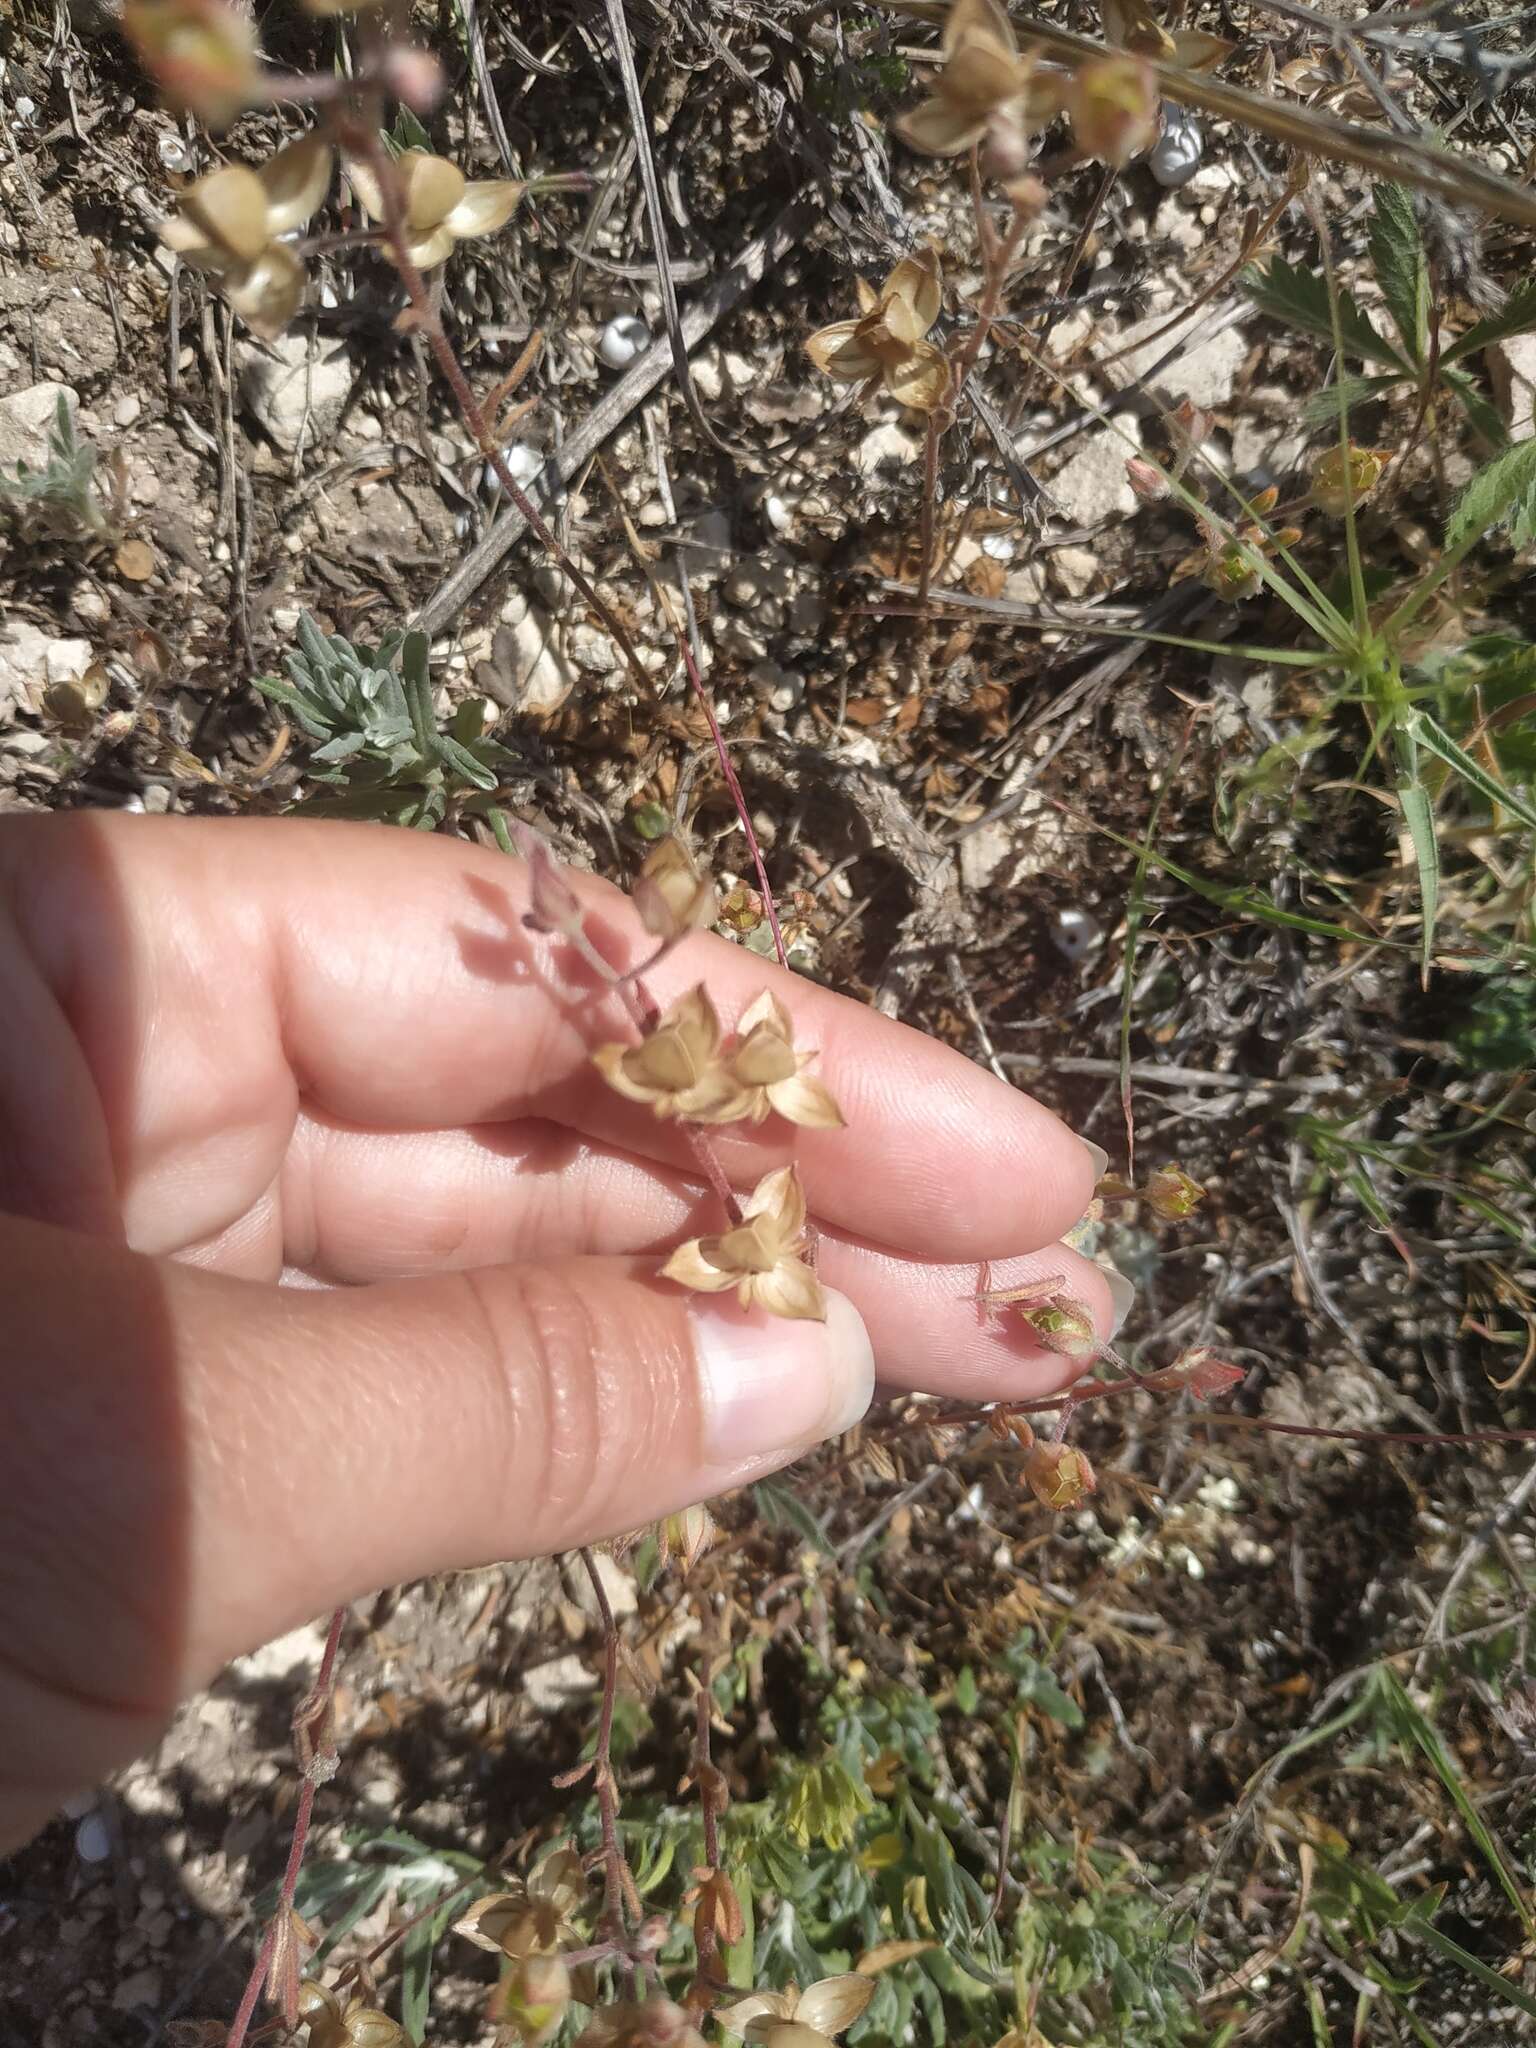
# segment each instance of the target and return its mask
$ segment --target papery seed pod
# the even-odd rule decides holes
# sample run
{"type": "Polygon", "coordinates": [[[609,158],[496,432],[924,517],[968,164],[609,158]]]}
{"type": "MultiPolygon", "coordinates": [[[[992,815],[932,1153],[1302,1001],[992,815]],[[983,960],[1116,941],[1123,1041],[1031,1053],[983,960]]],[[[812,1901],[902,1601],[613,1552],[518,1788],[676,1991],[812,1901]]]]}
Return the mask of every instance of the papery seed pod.
{"type": "Polygon", "coordinates": [[[1024,1474],[1031,1491],[1042,1504],[1056,1511],[1063,1511],[1078,1506],[1097,1486],[1096,1474],[1086,1455],[1074,1446],[1058,1443],[1037,1441],[1025,1459],[1024,1474]]]}
{"type": "Polygon", "coordinates": [[[660,839],[646,857],[632,890],[632,899],[646,929],[659,938],[672,939],[690,930],[710,928],[719,917],[719,902],[712,880],[700,873],[681,841],[673,835],[660,839]]]}

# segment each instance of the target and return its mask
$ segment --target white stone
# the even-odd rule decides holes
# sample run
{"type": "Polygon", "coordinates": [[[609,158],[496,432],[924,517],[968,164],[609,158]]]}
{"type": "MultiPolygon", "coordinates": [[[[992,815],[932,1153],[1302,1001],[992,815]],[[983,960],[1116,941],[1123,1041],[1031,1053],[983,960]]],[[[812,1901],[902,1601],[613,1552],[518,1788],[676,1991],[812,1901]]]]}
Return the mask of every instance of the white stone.
{"type": "Polygon", "coordinates": [[[1087,436],[1079,449],[1049,481],[1048,489],[1061,508],[1062,517],[1072,526],[1095,527],[1111,519],[1128,516],[1136,511],[1138,502],[1127,481],[1126,462],[1138,444],[1135,435],[1105,427],[1087,436]]]}
{"type": "Polygon", "coordinates": [[[130,427],[137,421],[142,412],[142,399],[136,394],[130,393],[119,399],[113,409],[113,424],[120,428],[130,427]]]}
{"type": "Polygon", "coordinates": [[[83,584],[74,592],[71,608],[76,618],[91,623],[96,623],[110,617],[110,603],[102,591],[93,585],[83,584]]]}
{"type": "Polygon", "coordinates": [[[325,1630],[315,1623],[308,1623],[277,1638],[234,1661],[230,1669],[242,1679],[260,1682],[282,1681],[302,1669],[306,1675],[318,1669],[325,1642],[325,1630]]]}
{"type": "Polygon", "coordinates": [[[337,425],[352,385],[352,369],[343,348],[327,354],[311,347],[307,337],[294,331],[262,346],[247,342],[237,349],[239,391],[244,405],[280,448],[290,452],[298,447],[302,430],[309,446],[324,443],[337,425]]]}
{"type": "MultiPolygon", "coordinates": [[[[1171,349],[1182,349],[1158,375],[1152,389],[1175,404],[1186,399],[1200,407],[1220,406],[1230,398],[1239,367],[1247,354],[1247,345],[1239,328],[1234,324],[1199,342],[1194,348],[1184,348],[1182,331],[1176,326],[1139,349],[1134,347],[1121,359],[1120,373],[1126,381],[1147,376],[1171,349]]],[[[1142,336],[1153,337],[1167,324],[1167,314],[1153,314],[1131,325],[1118,339],[1116,348],[1124,348],[1142,336]]]]}
{"type": "Polygon", "coordinates": [[[904,467],[916,463],[921,449],[921,439],[905,430],[896,420],[887,420],[878,424],[866,434],[855,452],[855,466],[862,475],[871,475],[885,465],[892,464],[904,467]]]}
{"type": "Polygon", "coordinates": [[[47,684],[52,685],[79,680],[93,661],[94,653],[91,643],[84,639],[55,639],[49,641],[44,652],[44,674],[47,684]]]}
{"type": "Polygon", "coordinates": [[[973,892],[984,889],[1014,852],[1014,840],[1008,821],[1001,820],[983,825],[960,840],[958,849],[960,877],[963,887],[973,892]]]}
{"type": "Polygon", "coordinates": [[[1153,220],[1153,233],[1159,240],[1171,242],[1178,250],[1191,251],[1203,245],[1205,237],[1190,208],[1182,203],[1178,196],[1171,193],[1159,205],[1153,220]]]}
{"type": "Polygon", "coordinates": [[[1234,420],[1231,444],[1231,469],[1235,475],[1249,479],[1261,489],[1281,480],[1301,464],[1309,446],[1309,431],[1298,423],[1296,396],[1278,384],[1255,387],[1249,394],[1240,416],[1234,420]]]}
{"type": "Polygon", "coordinates": [[[75,1832],[75,1851],[81,1861],[87,1863],[106,1862],[111,1850],[111,1836],[105,1817],[98,1808],[80,1819],[75,1832]]]}
{"type": "Polygon", "coordinates": [[[1068,546],[1052,550],[1048,558],[1056,580],[1069,597],[1078,598],[1086,595],[1093,585],[1097,572],[1097,560],[1091,550],[1082,547],[1068,546]]]}
{"type": "MultiPolygon", "coordinates": [[[[595,1549],[590,1553],[595,1570],[616,1621],[635,1615],[638,1608],[638,1594],[633,1577],[609,1552],[595,1549]]],[[[600,1610],[585,1568],[578,1560],[571,1559],[564,1568],[567,1588],[576,1605],[589,1617],[597,1617],[600,1610]]]]}
{"type": "Polygon", "coordinates": [[[549,716],[561,707],[576,682],[576,668],[553,643],[548,618],[539,607],[522,606],[508,623],[516,650],[516,704],[519,712],[536,717],[549,716]]]}
{"type": "Polygon", "coordinates": [[[534,1667],[523,1674],[522,1690],[530,1705],[541,1714],[554,1714],[572,1702],[588,1695],[596,1688],[596,1680],[579,1655],[569,1653],[534,1667]]]}
{"type": "Polygon", "coordinates": [[[1515,439],[1525,438],[1531,433],[1536,405],[1536,333],[1510,336],[1486,350],[1485,357],[1498,403],[1515,439]]]}
{"type": "Polygon", "coordinates": [[[20,461],[33,470],[44,468],[49,460],[48,438],[55,421],[59,399],[62,395],[72,414],[78,410],[78,397],[73,388],[61,383],[47,382],[30,386],[0,400],[0,470],[13,476],[20,461]]]}

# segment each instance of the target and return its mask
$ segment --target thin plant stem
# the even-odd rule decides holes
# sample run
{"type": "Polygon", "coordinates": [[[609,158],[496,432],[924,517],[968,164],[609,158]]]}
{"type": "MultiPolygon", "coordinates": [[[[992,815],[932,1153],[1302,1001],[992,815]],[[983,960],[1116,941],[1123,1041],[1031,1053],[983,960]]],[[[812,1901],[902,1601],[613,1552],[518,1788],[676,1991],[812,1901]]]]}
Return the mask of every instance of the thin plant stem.
{"type": "Polygon", "coordinates": [[[418,332],[423,335],[477,448],[494,469],[501,486],[535,535],[582,595],[617,644],[638,686],[648,695],[655,688],[624,625],[561,543],[518,483],[472,389],[422,275],[410,254],[400,182],[373,126],[364,124],[359,130],[360,153],[378,183],[384,206],[383,228],[387,252],[410,301],[418,332]]]}
{"type": "Polygon", "coordinates": [[[309,1709],[324,1730],[320,1744],[305,1768],[278,1902],[270,1919],[237,2011],[228,2032],[224,2048],[242,2048],[275,1956],[280,1936],[290,1927],[298,1881],[308,1840],[317,1786],[331,1775],[337,1754],[329,1709],[334,1690],[335,1669],[346,1608],[338,1607],[331,1616],[316,1681],[299,1710],[309,1709]]]}
{"type": "Polygon", "coordinates": [[[738,777],[685,633],[680,630],[678,636],[680,651],[691,688],[708,725],[720,767],[744,833],[780,964],[790,972],[788,956],[764,859],[738,777]]]}
{"type": "Polygon", "coordinates": [[[611,1752],[611,1742],[618,1681],[618,1635],[613,1611],[590,1549],[584,1546],[578,1551],[598,1608],[604,1634],[604,1679],[598,1729],[591,1768],[599,1809],[604,1861],[604,1895],[603,1928],[608,1937],[622,1947],[627,1943],[626,1908],[637,1923],[643,1916],[643,1907],[623,1849],[619,1829],[619,1806],[611,1752]]]}

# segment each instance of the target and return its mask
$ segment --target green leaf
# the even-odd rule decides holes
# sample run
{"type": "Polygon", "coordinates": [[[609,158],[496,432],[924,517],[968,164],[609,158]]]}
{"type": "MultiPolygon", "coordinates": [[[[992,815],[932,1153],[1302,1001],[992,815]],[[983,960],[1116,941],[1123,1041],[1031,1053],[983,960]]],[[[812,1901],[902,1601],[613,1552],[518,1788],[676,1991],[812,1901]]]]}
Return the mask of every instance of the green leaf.
{"type": "Polygon", "coordinates": [[[1411,196],[1405,187],[1385,182],[1375,186],[1369,244],[1377,279],[1407,353],[1415,365],[1423,363],[1428,343],[1429,313],[1429,286],[1428,267],[1411,196]]]}
{"type": "Polygon", "coordinates": [[[759,1512],[770,1525],[792,1529],[823,1554],[831,1556],[834,1548],[820,1520],[788,1487],[775,1480],[763,1480],[753,1486],[753,1496],[759,1512]]]}
{"type": "Polygon", "coordinates": [[[1471,479],[1451,515],[1446,528],[1446,549],[1460,550],[1494,528],[1508,523],[1515,545],[1523,545],[1536,531],[1536,435],[1506,448],[1471,479]]]}
{"type": "Polygon", "coordinates": [[[968,1664],[959,1672],[953,1689],[955,1704],[964,1715],[973,1716],[979,1703],[979,1690],[973,1669],[968,1664]]]}
{"type": "Polygon", "coordinates": [[[1404,371],[1365,376],[1348,373],[1337,377],[1326,387],[1303,400],[1300,410],[1303,421],[1309,425],[1336,427],[1341,409],[1347,413],[1355,408],[1375,401],[1411,380],[1411,373],[1404,371]]]}
{"type": "Polygon", "coordinates": [[[1493,343],[1536,327],[1536,277],[1527,277],[1516,286],[1500,311],[1481,319],[1443,350],[1441,360],[1448,364],[1476,354],[1493,343]]]}
{"type": "Polygon", "coordinates": [[[1469,754],[1421,708],[1407,714],[1404,724],[1411,737],[1443,761],[1490,802],[1505,809],[1527,826],[1536,829],[1536,803],[1497,779],[1469,754]]]}
{"type": "MultiPolygon", "coordinates": [[[[1256,307],[1272,316],[1332,343],[1334,339],[1334,323],[1324,276],[1276,257],[1266,269],[1255,265],[1245,272],[1239,282],[1256,307]]],[[[1365,360],[1383,362],[1409,374],[1410,366],[1348,292],[1341,289],[1338,296],[1339,327],[1345,349],[1365,360]]]]}

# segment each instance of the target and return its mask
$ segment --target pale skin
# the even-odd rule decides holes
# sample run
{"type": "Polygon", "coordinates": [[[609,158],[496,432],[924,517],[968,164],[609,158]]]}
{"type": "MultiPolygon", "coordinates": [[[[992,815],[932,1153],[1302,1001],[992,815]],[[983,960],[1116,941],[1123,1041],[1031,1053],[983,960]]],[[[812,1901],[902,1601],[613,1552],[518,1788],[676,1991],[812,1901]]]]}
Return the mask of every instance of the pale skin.
{"type": "MultiPolygon", "coordinates": [[[[561,942],[526,929],[526,871],[498,854],[415,833],[328,824],[160,820],[99,815],[0,821],[0,1239],[6,1427],[0,1434],[0,1849],[26,1838],[66,1796],[153,1745],[173,1706],[239,1652],[381,1584],[613,1536],[784,1462],[845,1423],[868,1395],[868,1348],[851,1307],[791,1338],[656,1278],[670,1248],[722,1221],[682,1133],[604,1086],[589,1054],[627,1029],[621,1008],[561,942]],[[835,1420],[798,1362],[779,1437],[764,1437],[764,1406],[725,1425],[699,1389],[709,1315],[739,1348],[834,1344],[844,1378],[835,1420]]],[[[729,1027],[766,985],[778,993],[848,1120],[847,1131],[794,1131],[778,1119],[710,1134],[736,1187],[794,1158],[820,1235],[819,1276],[861,1313],[882,1384],[973,1400],[1048,1394],[1076,1375],[1013,1317],[977,1313],[978,1267],[1009,1287],[1055,1273],[1107,1331],[1110,1305],[1096,1269],[1056,1243],[1088,1206],[1095,1171],[1085,1146],[1051,1114],[936,1042],[703,934],[682,944],[650,977],[662,1005],[703,980],[729,1027]]],[[[653,946],[618,891],[582,881],[598,947],[620,969],[653,946]]]]}

